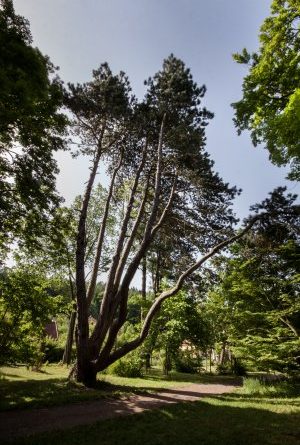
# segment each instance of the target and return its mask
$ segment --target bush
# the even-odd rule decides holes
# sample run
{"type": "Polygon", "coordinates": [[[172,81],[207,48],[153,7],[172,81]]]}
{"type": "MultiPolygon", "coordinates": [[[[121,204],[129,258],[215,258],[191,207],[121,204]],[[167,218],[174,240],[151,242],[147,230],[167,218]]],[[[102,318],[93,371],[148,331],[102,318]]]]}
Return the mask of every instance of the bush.
{"type": "Polygon", "coordinates": [[[265,384],[258,379],[256,378],[244,378],[243,381],[243,387],[242,389],[243,393],[248,394],[256,395],[259,394],[263,395],[267,392],[267,388],[265,384]]]}
{"type": "Polygon", "coordinates": [[[137,355],[132,355],[132,356],[121,359],[120,359],[110,366],[108,370],[109,373],[122,377],[126,377],[133,378],[142,377],[142,369],[143,363],[140,357],[136,356],[137,355]]]}
{"type": "Polygon", "coordinates": [[[233,374],[237,376],[246,376],[247,372],[246,373],[246,368],[238,359],[234,359],[231,367],[232,371],[233,374]]]}
{"type": "Polygon", "coordinates": [[[237,376],[246,376],[246,369],[245,367],[238,359],[234,358],[232,362],[226,361],[224,364],[220,365],[222,364],[217,365],[216,369],[216,373],[220,375],[228,375],[233,374],[237,376]]]}
{"type": "Polygon", "coordinates": [[[200,358],[195,356],[191,353],[184,351],[186,352],[181,352],[181,354],[176,357],[174,361],[176,371],[184,373],[196,374],[199,370],[202,364],[202,362],[200,358]]]}
{"type": "Polygon", "coordinates": [[[220,375],[227,375],[232,374],[232,370],[231,365],[229,362],[225,364],[220,364],[216,366],[216,373],[220,375]]]}
{"type": "Polygon", "coordinates": [[[63,357],[64,349],[57,341],[48,337],[45,342],[44,345],[44,355],[43,360],[44,362],[53,363],[57,363],[61,361],[63,357]]]}

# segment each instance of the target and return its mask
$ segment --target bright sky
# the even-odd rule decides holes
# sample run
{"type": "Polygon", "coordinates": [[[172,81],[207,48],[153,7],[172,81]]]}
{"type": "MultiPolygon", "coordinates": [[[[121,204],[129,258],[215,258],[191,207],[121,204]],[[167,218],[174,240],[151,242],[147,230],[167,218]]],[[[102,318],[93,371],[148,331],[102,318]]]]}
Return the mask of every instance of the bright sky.
{"type": "MultiPolygon", "coordinates": [[[[171,53],[182,59],[191,70],[196,81],[200,84],[206,84],[208,90],[203,103],[216,115],[209,125],[207,150],[215,161],[215,168],[226,181],[243,189],[243,194],[236,200],[235,209],[239,217],[247,216],[250,205],[262,200],[276,186],[286,184],[291,192],[300,193],[300,185],[285,181],[286,170],[273,166],[268,160],[268,153],[261,148],[253,148],[248,133],[238,137],[232,121],[233,111],[229,104],[240,99],[242,80],[247,71],[245,67],[237,64],[232,59],[231,54],[245,47],[252,52],[258,48],[258,32],[264,18],[269,15],[271,0],[50,0],[14,0],[16,12],[29,19],[35,44],[44,53],[48,55],[54,64],[60,66],[60,75],[65,82],[82,82],[90,80],[92,70],[106,60],[114,71],[124,70],[129,77],[135,94],[142,98],[144,91],[143,80],[160,69],[163,59],[171,53]]],[[[68,203],[78,194],[82,193],[88,174],[86,159],[72,160],[68,153],[58,155],[61,172],[58,179],[58,188],[68,203]]]]}

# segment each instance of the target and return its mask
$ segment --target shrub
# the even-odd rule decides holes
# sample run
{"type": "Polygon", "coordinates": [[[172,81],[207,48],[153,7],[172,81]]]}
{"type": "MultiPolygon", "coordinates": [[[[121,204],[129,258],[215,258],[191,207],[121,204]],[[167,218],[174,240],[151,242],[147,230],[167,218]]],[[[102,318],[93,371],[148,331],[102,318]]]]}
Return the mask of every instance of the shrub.
{"type": "Polygon", "coordinates": [[[139,357],[135,355],[131,355],[131,356],[121,359],[120,359],[110,366],[108,371],[112,374],[122,377],[127,377],[131,378],[142,377],[142,369],[143,363],[140,357],[139,357]]]}
{"type": "Polygon", "coordinates": [[[182,352],[175,358],[174,362],[176,371],[186,373],[194,374],[198,372],[201,367],[202,363],[201,359],[193,354],[189,352],[185,351],[186,352],[182,352]]]}
{"type": "Polygon", "coordinates": [[[216,373],[220,375],[228,375],[233,374],[237,376],[246,376],[246,369],[245,367],[238,359],[234,358],[232,362],[228,361],[222,364],[217,365],[216,368],[216,373]]]}
{"type": "Polygon", "coordinates": [[[261,382],[259,379],[255,378],[244,378],[243,381],[243,387],[242,389],[243,393],[248,394],[256,395],[259,394],[263,395],[267,392],[267,388],[265,383],[261,382]]]}
{"type": "Polygon", "coordinates": [[[238,359],[234,359],[231,367],[232,371],[233,374],[237,376],[246,376],[247,372],[246,373],[246,368],[238,359]]]}
{"type": "Polygon", "coordinates": [[[216,366],[216,373],[220,375],[225,375],[232,374],[232,370],[231,365],[228,361],[226,364],[220,364],[216,366]]]}
{"type": "Polygon", "coordinates": [[[43,360],[44,362],[53,363],[57,363],[61,361],[63,357],[64,349],[57,341],[48,337],[45,342],[44,345],[44,355],[43,360]]]}

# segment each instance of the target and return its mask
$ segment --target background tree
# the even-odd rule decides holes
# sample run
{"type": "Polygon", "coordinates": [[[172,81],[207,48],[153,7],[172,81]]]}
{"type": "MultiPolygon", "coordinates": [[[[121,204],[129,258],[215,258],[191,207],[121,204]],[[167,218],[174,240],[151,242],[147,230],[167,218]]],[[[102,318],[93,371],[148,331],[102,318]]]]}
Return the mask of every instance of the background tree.
{"type": "MultiPolygon", "coordinates": [[[[77,196],[74,200],[70,207],[61,207],[56,210],[54,217],[50,224],[46,235],[38,239],[37,245],[24,246],[14,252],[14,257],[17,262],[31,266],[42,271],[49,277],[55,277],[65,283],[67,294],[70,301],[70,307],[69,324],[64,354],[62,358],[63,363],[70,364],[71,360],[76,320],[76,304],[75,271],[76,232],[82,199],[82,196],[77,196]]],[[[90,205],[88,211],[86,223],[86,238],[85,242],[86,250],[85,262],[86,266],[86,275],[87,279],[91,273],[93,265],[94,254],[98,233],[98,229],[104,210],[103,206],[107,195],[107,192],[99,183],[91,193],[90,205]]],[[[114,232],[117,228],[115,220],[114,211],[112,210],[108,223],[106,236],[103,245],[103,253],[99,270],[102,273],[106,271],[112,244],[114,240],[114,232]]],[[[99,297],[99,288],[100,284],[98,282],[96,296],[99,297]]],[[[93,309],[91,306],[91,314],[93,314],[93,309]]]]}
{"type": "Polygon", "coordinates": [[[250,130],[254,145],[265,142],[271,161],[277,165],[290,165],[289,179],[300,180],[300,6],[298,0],[273,0],[271,7],[271,14],[263,23],[260,33],[260,47],[258,52],[251,54],[245,49],[239,54],[233,55],[236,62],[249,65],[249,73],[243,80],[243,99],[233,104],[235,115],[234,121],[239,133],[246,129],[250,130]]]}
{"type": "Polygon", "coordinates": [[[25,363],[31,365],[36,365],[41,364],[44,353],[43,347],[43,343],[46,337],[45,326],[51,319],[59,314],[68,312],[68,301],[62,293],[63,283],[56,277],[48,278],[40,269],[30,265],[23,264],[10,269],[5,269],[1,272],[0,311],[0,355],[2,363],[25,363]]]}
{"type": "Polygon", "coordinates": [[[270,211],[274,210],[281,211],[281,216],[275,221],[266,220],[259,230],[252,229],[247,236],[232,248],[232,257],[223,260],[223,271],[220,276],[221,283],[213,292],[209,293],[206,309],[216,314],[215,318],[218,322],[215,326],[215,332],[220,334],[229,349],[239,358],[254,369],[287,372],[299,370],[300,335],[299,260],[299,206],[294,206],[295,196],[283,194],[284,190],[280,188],[275,190],[270,197],[262,205],[270,211]]]}
{"type": "Polygon", "coordinates": [[[198,303],[193,295],[186,290],[182,290],[171,299],[167,300],[153,321],[151,327],[149,335],[143,347],[144,352],[151,354],[155,351],[161,352],[163,359],[163,367],[166,374],[174,367],[179,371],[184,372],[198,372],[201,366],[200,351],[206,350],[207,334],[207,325],[200,312],[198,303]]]}
{"type": "Polygon", "coordinates": [[[47,57],[43,55],[37,48],[32,48],[32,41],[28,21],[22,17],[15,14],[12,0],[1,0],[0,13],[0,44],[1,48],[0,61],[0,168],[1,172],[0,189],[0,247],[8,246],[11,241],[21,239],[25,242],[35,242],[35,237],[45,232],[45,225],[60,201],[55,189],[55,176],[58,172],[57,164],[53,157],[54,152],[65,147],[63,136],[67,121],[66,117],[58,111],[62,104],[62,85],[55,73],[55,69],[47,57]]]}

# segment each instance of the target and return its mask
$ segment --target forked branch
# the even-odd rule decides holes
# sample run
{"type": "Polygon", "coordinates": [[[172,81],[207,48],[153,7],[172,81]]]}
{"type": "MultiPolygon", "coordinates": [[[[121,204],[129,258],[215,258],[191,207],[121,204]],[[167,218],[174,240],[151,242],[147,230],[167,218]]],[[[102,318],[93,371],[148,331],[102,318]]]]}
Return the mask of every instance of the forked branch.
{"type": "Polygon", "coordinates": [[[237,234],[221,242],[212,248],[207,254],[203,256],[189,268],[181,274],[176,283],[173,287],[161,293],[156,299],[152,305],[144,321],[143,326],[139,335],[136,339],[125,344],[111,353],[105,362],[105,363],[99,361],[99,371],[114,362],[139,346],[140,346],[147,336],[153,319],[156,314],[159,310],[164,300],[168,299],[180,291],[187,277],[200,268],[202,264],[224,248],[241,238],[252,228],[255,223],[265,215],[265,213],[253,217],[246,227],[237,234]]]}

